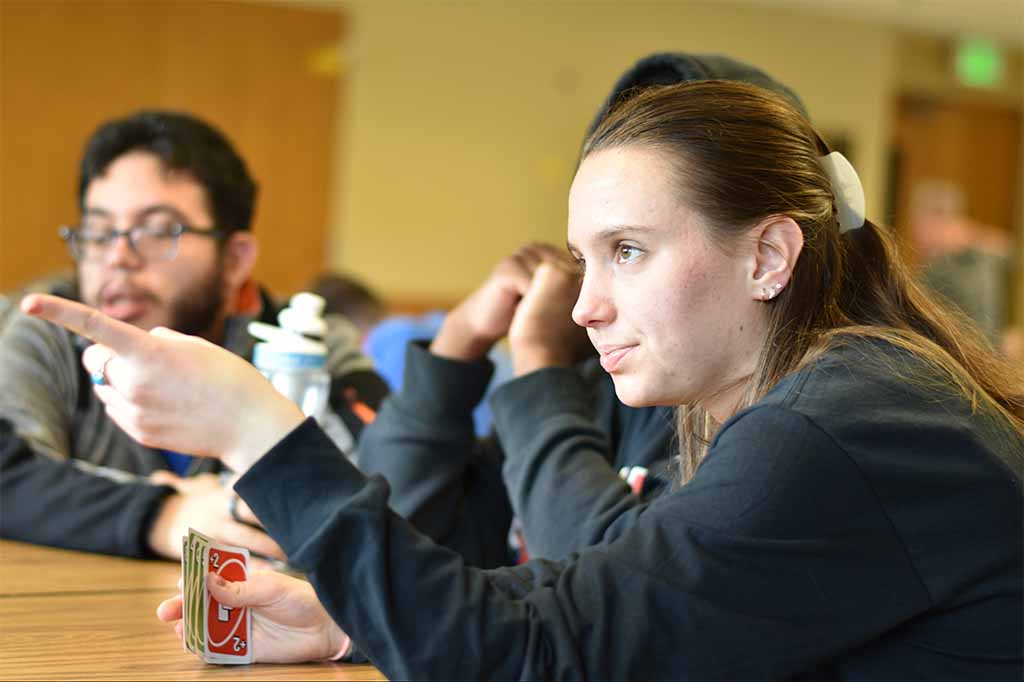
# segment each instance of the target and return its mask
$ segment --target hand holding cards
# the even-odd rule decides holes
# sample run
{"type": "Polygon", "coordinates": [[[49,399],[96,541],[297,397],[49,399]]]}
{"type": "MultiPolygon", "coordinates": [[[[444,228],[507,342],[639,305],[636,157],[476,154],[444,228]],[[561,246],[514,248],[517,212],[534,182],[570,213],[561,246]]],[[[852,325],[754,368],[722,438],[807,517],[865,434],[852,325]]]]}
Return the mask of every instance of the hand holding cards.
{"type": "Polygon", "coordinates": [[[247,549],[220,544],[190,528],[188,536],[182,538],[182,583],[183,642],[186,650],[200,656],[205,662],[224,664],[247,664],[253,661],[251,641],[251,615],[249,609],[244,607],[237,608],[224,606],[215,600],[206,586],[206,573],[213,572],[232,582],[247,580],[249,553],[247,549]]]}

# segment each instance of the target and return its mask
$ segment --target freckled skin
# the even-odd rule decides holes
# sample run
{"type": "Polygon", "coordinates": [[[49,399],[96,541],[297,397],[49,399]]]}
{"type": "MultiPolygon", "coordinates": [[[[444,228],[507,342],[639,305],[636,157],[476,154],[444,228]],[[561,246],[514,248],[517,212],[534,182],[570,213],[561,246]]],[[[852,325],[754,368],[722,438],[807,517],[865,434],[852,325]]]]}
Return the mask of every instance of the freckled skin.
{"type": "Polygon", "coordinates": [[[754,269],[753,246],[741,241],[729,253],[708,241],[702,217],[682,203],[672,185],[669,164],[659,153],[634,147],[599,150],[583,161],[572,186],[569,202],[569,241],[571,250],[586,264],[583,287],[573,315],[577,323],[586,326],[596,348],[627,346],[632,347],[612,373],[619,399],[632,406],[669,405],[698,402],[713,411],[727,412],[739,394],[736,384],[751,374],[765,334],[764,309],[750,294],[750,277],[754,269]]]}

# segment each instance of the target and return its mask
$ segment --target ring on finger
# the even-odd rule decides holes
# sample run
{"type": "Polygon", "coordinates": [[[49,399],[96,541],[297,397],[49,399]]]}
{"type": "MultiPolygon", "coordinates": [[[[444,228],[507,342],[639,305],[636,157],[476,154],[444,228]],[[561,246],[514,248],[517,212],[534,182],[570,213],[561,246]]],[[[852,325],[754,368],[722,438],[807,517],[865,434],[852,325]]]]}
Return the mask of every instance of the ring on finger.
{"type": "Polygon", "coordinates": [[[108,364],[112,359],[114,355],[109,355],[104,361],[99,370],[90,374],[90,380],[93,385],[101,386],[108,385],[106,374],[106,369],[108,364]]]}

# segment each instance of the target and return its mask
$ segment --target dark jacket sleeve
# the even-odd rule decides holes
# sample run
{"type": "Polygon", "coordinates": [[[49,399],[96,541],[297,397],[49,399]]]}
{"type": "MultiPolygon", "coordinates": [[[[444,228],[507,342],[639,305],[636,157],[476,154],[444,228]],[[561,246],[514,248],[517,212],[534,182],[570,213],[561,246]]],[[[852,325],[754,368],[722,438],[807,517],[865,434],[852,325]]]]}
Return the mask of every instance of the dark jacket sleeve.
{"type": "Polygon", "coordinates": [[[483,396],[493,370],[491,362],[465,363],[434,356],[420,343],[411,343],[407,348],[402,391],[385,399],[373,423],[362,432],[359,467],[368,474],[381,474],[388,480],[392,493],[391,501],[394,509],[432,539],[461,553],[468,563],[486,568],[509,563],[507,539],[512,514],[501,478],[501,449],[495,438],[477,440],[471,413],[483,396]]]}
{"type": "Polygon", "coordinates": [[[59,461],[33,451],[25,440],[19,437],[8,420],[0,420],[0,537],[65,548],[137,557],[152,557],[144,534],[164,498],[173,491],[169,487],[151,485],[141,481],[117,481],[81,468],[69,460],[59,461]]]}
{"type": "Polygon", "coordinates": [[[491,398],[496,430],[505,448],[504,478],[514,511],[521,521],[530,555],[561,558],[595,544],[612,539],[636,520],[646,498],[632,493],[631,488],[619,477],[617,468],[632,463],[627,455],[617,456],[618,462],[609,461],[618,451],[641,451],[653,445],[663,461],[668,458],[669,423],[652,437],[653,443],[642,443],[620,432],[617,443],[611,442],[616,412],[596,418],[602,402],[595,393],[601,386],[588,382],[577,369],[551,367],[537,371],[501,386],[491,398]]]}
{"type": "MultiPolygon", "coordinates": [[[[298,569],[306,571],[327,611],[390,679],[775,679],[822,673],[818,665],[873,638],[927,608],[929,600],[888,521],[859,472],[830,439],[800,415],[783,409],[758,409],[722,429],[703,466],[690,484],[644,507],[629,530],[613,541],[559,563],[532,561],[518,567],[486,571],[465,566],[458,554],[431,542],[388,508],[388,486],[382,478],[367,479],[337,454],[329,440],[309,420],[287,436],[235,484],[298,569]],[[303,490],[302,496],[281,495],[282,490],[303,490]]],[[[535,426],[541,432],[561,430],[566,415],[558,412],[535,426]]]]}

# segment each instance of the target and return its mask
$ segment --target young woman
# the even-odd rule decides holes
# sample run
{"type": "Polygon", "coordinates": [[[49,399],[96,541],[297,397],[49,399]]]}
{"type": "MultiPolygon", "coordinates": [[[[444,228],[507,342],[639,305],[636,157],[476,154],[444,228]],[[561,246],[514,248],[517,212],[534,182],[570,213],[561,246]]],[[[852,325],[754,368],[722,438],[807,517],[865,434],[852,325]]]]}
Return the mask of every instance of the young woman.
{"type": "MultiPolygon", "coordinates": [[[[613,379],[603,371],[583,330],[573,323],[569,313],[579,294],[578,281],[546,280],[552,287],[536,290],[530,300],[545,306],[518,307],[539,260],[566,262],[565,248],[526,246],[503,260],[480,287],[449,313],[430,347],[411,344],[405,349],[407,381],[387,399],[361,437],[359,467],[366,473],[382,473],[391,487],[389,505],[430,538],[461,553],[468,564],[488,568],[512,564],[509,537],[514,538],[515,555],[559,560],[602,540],[608,526],[630,516],[630,511],[657,496],[674,481],[674,406],[628,407],[615,398],[613,379]],[[559,440],[558,446],[533,438],[535,423],[518,415],[551,391],[590,397],[591,413],[603,436],[559,440]],[[485,395],[492,368],[486,354],[504,337],[518,378],[485,395]],[[501,437],[476,440],[469,420],[483,400],[489,402],[492,413],[502,417],[501,437]],[[523,447],[508,450],[510,442],[523,447]]],[[[802,102],[788,87],[753,66],[720,54],[652,53],[636,61],[617,80],[587,130],[585,141],[613,106],[645,87],[708,79],[737,80],[764,87],[786,97],[803,112],[802,102]]]]}
{"type": "MultiPolygon", "coordinates": [[[[607,529],[602,543],[562,562],[536,561],[490,572],[466,567],[455,553],[432,544],[387,508],[387,485],[350,467],[316,426],[274,393],[251,367],[200,340],[162,331],[147,335],[64,301],[28,298],[23,308],[97,340],[83,358],[110,413],[128,432],[150,445],[217,457],[244,475],[235,487],[313,586],[272,574],[256,574],[246,583],[207,582],[218,600],[254,607],[257,660],[337,658],[356,648],[391,678],[688,679],[745,678],[1020,679],[1022,671],[1022,462],[1024,458],[1024,379],[994,354],[976,331],[929,300],[911,279],[886,230],[864,220],[859,184],[849,165],[826,149],[805,119],[784,99],[753,86],[707,80],[644,92],[617,108],[589,138],[570,195],[569,247],[586,273],[573,318],[586,327],[621,400],[632,405],[680,405],[681,485],[607,529]]],[[[557,443],[593,435],[586,402],[570,391],[553,391],[521,409],[537,428],[523,437],[557,443]]],[[[533,297],[569,274],[542,264],[522,305],[543,305],[533,297]]],[[[180,617],[180,599],[163,603],[157,614],[167,621],[180,617]]]]}

